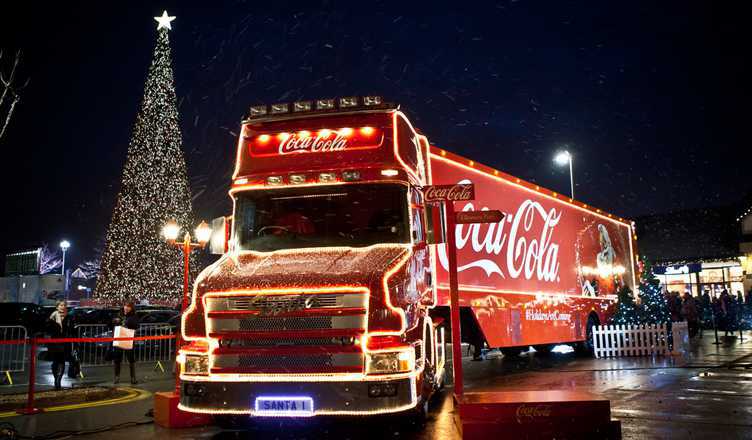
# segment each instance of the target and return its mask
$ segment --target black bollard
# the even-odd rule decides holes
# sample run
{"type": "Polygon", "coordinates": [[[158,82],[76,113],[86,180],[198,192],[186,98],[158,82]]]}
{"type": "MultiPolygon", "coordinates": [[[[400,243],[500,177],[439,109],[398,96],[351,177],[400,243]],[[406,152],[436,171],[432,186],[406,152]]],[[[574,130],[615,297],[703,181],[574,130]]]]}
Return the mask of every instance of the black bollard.
{"type": "Polygon", "coordinates": [[[712,315],[712,321],[714,332],[715,338],[715,342],[712,343],[715,345],[719,345],[721,344],[719,341],[717,328],[714,310],[712,315]]]}
{"type": "Polygon", "coordinates": [[[739,336],[739,340],[740,344],[744,340],[743,333],[743,308],[741,303],[739,303],[738,310],[738,318],[739,336]]]}

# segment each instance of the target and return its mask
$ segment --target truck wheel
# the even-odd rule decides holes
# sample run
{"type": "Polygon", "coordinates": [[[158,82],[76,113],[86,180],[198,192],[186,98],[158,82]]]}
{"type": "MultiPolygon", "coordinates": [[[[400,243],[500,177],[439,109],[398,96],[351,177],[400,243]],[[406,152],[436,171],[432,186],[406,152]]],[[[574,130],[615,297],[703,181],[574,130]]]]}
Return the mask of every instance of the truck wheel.
{"type": "Polygon", "coordinates": [[[500,349],[505,358],[515,358],[519,356],[523,351],[523,347],[505,347],[500,349]]]}
{"type": "Polygon", "coordinates": [[[538,353],[542,355],[546,355],[550,354],[555,345],[552,344],[542,344],[538,345],[533,345],[533,347],[537,353],[538,353]]]}

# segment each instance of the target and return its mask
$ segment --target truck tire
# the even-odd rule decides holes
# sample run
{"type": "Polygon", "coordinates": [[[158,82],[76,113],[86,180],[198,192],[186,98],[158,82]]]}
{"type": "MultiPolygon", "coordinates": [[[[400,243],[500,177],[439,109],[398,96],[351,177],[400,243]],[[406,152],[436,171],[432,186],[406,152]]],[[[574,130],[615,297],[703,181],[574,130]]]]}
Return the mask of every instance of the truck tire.
{"type": "Polygon", "coordinates": [[[542,344],[538,345],[533,345],[533,347],[538,354],[543,355],[549,355],[555,346],[554,344],[542,344]]]}
{"type": "Polygon", "coordinates": [[[522,347],[505,347],[500,349],[505,358],[515,358],[519,356],[523,351],[526,348],[522,347]]]}

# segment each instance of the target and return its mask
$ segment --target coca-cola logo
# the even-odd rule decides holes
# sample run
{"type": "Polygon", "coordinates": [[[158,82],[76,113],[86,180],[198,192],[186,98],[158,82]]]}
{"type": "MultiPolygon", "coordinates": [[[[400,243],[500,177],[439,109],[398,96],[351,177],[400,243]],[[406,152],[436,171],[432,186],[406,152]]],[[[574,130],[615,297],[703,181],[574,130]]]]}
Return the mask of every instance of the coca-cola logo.
{"type": "MultiPolygon", "coordinates": [[[[506,278],[559,282],[559,244],[552,241],[554,231],[561,219],[562,211],[554,208],[547,210],[538,201],[524,200],[514,213],[505,213],[504,219],[496,223],[480,224],[456,225],[455,233],[456,247],[458,251],[463,249],[469,244],[476,255],[486,254],[490,258],[480,258],[470,261],[461,261],[456,271],[460,272],[474,268],[482,268],[488,277],[494,274],[506,278]]],[[[446,244],[438,247],[439,261],[444,269],[448,271],[448,261],[446,244]]],[[[466,203],[462,211],[476,210],[472,203],[466,203]]]]}
{"type": "Polygon", "coordinates": [[[521,424],[534,422],[536,418],[546,417],[550,417],[552,412],[551,405],[540,404],[538,405],[530,405],[522,404],[517,407],[515,414],[517,423],[521,424]]]}
{"type": "Polygon", "coordinates": [[[299,153],[332,152],[347,150],[348,143],[346,138],[335,131],[333,131],[325,136],[320,135],[314,136],[301,136],[296,133],[291,134],[280,142],[278,152],[282,155],[286,154],[299,153]]]}
{"type": "Polygon", "coordinates": [[[474,185],[469,183],[463,184],[449,185],[435,185],[423,187],[424,201],[429,202],[448,201],[453,202],[474,200],[474,185]]]}

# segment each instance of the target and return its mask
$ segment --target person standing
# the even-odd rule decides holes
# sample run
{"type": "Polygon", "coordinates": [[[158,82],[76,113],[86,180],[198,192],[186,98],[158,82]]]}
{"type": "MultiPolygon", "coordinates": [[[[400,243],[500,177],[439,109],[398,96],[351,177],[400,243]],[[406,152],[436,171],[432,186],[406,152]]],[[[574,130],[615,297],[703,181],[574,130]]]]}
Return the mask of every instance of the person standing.
{"type": "MultiPolygon", "coordinates": [[[[135,369],[135,359],[133,349],[123,349],[119,347],[113,347],[114,375],[114,383],[117,384],[120,380],[121,365],[124,356],[129,364],[131,384],[137,384],[135,369]]],[[[135,306],[131,301],[124,305],[120,314],[114,321],[114,325],[123,327],[136,331],[139,326],[139,321],[135,311],[135,306]]]]}
{"type": "Polygon", "coordinates": [[[687,322],[689,336],[693,337],[697,335],[699,326],[699,316],[695,300],[689,291],[685,291],[684,296],[684,300],[682,304],[682,315],[687,322]]]}
{"type": "Polygon", "coordinates": [[[723,289],[719,298],[719,304],[721,319],[721,325],[724,332],[724,337],[729,336],[729,332],[732,331],[731,326],[732,326],[731,311],[731,298],[726,289],[723,289]]]}
{"type": "MultiPolygon", "coordinates": [[[[67,305],[64,300],[59,300],[56,305],[56,310],[52,312],[46,324],[47,332],[51,338],[61,338],[72,337],[73,333],[73,320],[68,314],[67,305]]],[[[61,383],[65,368],[65,361],[69,358],[71,351],[71,345],[68,343],[53,343],[47,345],[47,351],[52,362],[51,369],[54,379],[54,389],[59,391],[62,387],[61,383]]]]}

